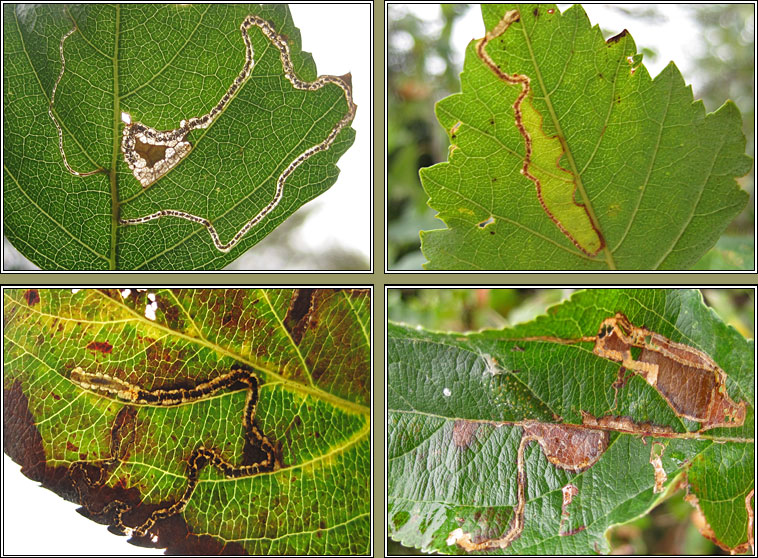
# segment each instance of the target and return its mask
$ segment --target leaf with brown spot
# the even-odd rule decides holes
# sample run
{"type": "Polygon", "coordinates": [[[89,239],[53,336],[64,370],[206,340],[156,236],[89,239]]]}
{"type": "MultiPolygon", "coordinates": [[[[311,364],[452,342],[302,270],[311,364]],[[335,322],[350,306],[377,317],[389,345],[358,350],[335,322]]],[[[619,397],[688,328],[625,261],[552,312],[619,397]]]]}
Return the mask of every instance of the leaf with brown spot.
{"type": "Polygon", "coordinates": [[[446,554],[467,553],[565,555],[609,552],[606,529],[629,520],[654,507],[686,472],[691,499],[697,497],[713,536],[724,548],[745,552],[752,512],[744,500],[754,486],[754,346],[705,306],[697,290],[585,290],[531,322],[503,330],[448,334],[388,323],[387,367],[388,407],[388,518],[409,516],[407,522],[389,521],[389,536],[405,545],[446,554]],[[692,386],[691,378],[706,375],[713,379],[705,407],[684,411],[677,398],[660,386],[667,374],[670,385],[692,386]],[[501,518],[496,524],[480,521],[483,511],[501,518]],[[738,420],[721,420],[723,408],[738,420]]]}
{"type": "MultiPolygon", "coordinates": [[[[24,290],[5,290],[4,451],[22,467],[22,472],[66,499],[81,504],[81,514],[116,531],[139,528],[151,519],[144,536],[133,530],[130,542],[176,553],[321,554],[368,554],[370,530],[370,293],[365,290],[314,289],[299,344],[294,342],[283,321],[299,291],[293,289],[78,290],[38,289],[38,302],[30,307],[24,290]],[[265,459],[268,446],[275,464],[267,468],[234,474],[265,459]],[[198,389],[233,372],[235,376],[212,393],[198,389]],[[257,377],[256,395],[249,399],[250,387],[240,380],[257,377]],[[145,316],[146,306],[157,305],[154,319],[145,316]],[[176,397],[178,404],[158,404],[176,397]],[[136,391],[143,399],[128,399],[136,391]]],[[[79,541],[74,529],[70,540],[79,541]]]]}

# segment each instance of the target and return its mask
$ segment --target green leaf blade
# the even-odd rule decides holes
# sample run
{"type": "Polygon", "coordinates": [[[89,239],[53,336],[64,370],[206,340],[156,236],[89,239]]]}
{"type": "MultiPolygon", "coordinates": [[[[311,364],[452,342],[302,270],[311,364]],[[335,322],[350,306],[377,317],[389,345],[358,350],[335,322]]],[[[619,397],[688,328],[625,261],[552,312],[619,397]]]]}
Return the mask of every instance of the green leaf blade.
{"type": "Polygon", "coordinates": [[[280,465],[274,470],[233,478],[209,462],[199,469],[198,483],[185,507],[155,526],[158,547],[196,554],[200,535],[209,554],[224,548],[250,554],[367,554],[370,531],[370,395],[367,385],[371,350],[365,337],[341,337],[338,326],[368,324],[370,303],[367,291],[253,290],[153,290],[158,306],[155,321],[144,316],[148,293],[131,293],[124,298],[119,291],[5,290],[5,401],[5,420],[6,452],[23,467],[23,472],[59,494],[82,505],[85,515],[104,523],[115,524],[109,504],[118,499],[130,508],[122,518],[125,525],[136,528],[153,511],[177,502],[188,486],[188,463],[198,446],[215,449],[235,467],[255,463],[261,450],[247,445],[243,421],[247,392],[235,386],[179,405],[132,404],[71,382],[71,372],[76,366],[110,375],[148,390],[193,386],[223,373],[236,363],[247,365],[260,379],[259,399],[253,424],[275,444],[280,465]],[[328,386],[315,377],[319,364],[308,357],[308,335],[321,339],[321,359],[333,354],[328,386]],[[334,350],[351,356],[339,358],[334,350]],[[121,440],[114,449],[114,436],[121,440]]]}
{"type": "Polygon", "coordinates": [[[700,506],[717,540],[726,548],[744,549],[748,524],[745,498],[755,485],[752,472],[754,449],[754,347],[703,305],[699,292],[679,290],[624,290],[582,291],[536,320],[513,328],[460,335],[427,331],[388,323],[388,535],[408,546],[450,554],[466,554],[454,533],[470,533],[474,543],[502,537],[514,526],[518,501],[518,446],[528,424],[593,426],[586,417],[614,417],[606,448],[595,463],[577,472],[557,465],[540,443],[529,443],[524,450],[525,500],[523,531],[505,548],[486,549],[490,553],[560,555],[610,551],[605,535],[608,528],[648,513],[684,473],[690,475],[689,493],[705,500],[700,506]],[[734,401],[747,406],[743,424],[697,431],[702,424],[678,414],[656,389],[637,373],[618,384],[620,363],[594,355],[590,341],[559,343],[550,339],[574,340],[596,334],[599,324],[617,312],[625,312],[631,321],[711,356],[726,373],[725,390],[734,401]],[[650,450],[662,446],[661,465],[668,477],[657,492],[650,450]],[[565,508],[562,490],[572,484],[579,491],[565,508]],[[504,395],[494,388],[506,386],[504,395]]]}
{"type": "Polygon", "coordinates": [[[327,139],[351,110],[342,88],[332,82],[307,91],[296,89],[286,76],[278,47],[256,25],[249,29],[255,61],[250,75],[209,128],[191,130],[186,138],[193,150],[167,173],[145,188],[134,178],[121,153],[122,130],[121,113],[158,130],[177,130],[181,121],[206,114],[218,103],[240,73],[246,58],[240,24],[249,13],[269,21],[287,44],[297,78],[310,83],[318,78],[312,56],[301,51],[300,36],[286,5],[266,6],[90,6],[18,8],[5,6],[5,63],[15,49],[26,54],[13,62],[15,73],[7,77],[6,116],[6,150],[10,153],[5,170],[5,209],[12,217],[6,221],[6,236],[40,267],[59,269],[220,269],[267,236],[301,206],[328,190],[338,177],[337,161],[352,144],[356,135],[347,122],[327,148],[310,154],[287,175],[280,197],[277,193],[279,179],[299,156],[327,139]],[[276,205],[227,253],[217,250],[205,225],[174,217],[163,217],[136,225],[118,224],[119,219],[133,219],[173,209],[207,220],[217,231],[220,244],[229,243],[247,222],[278,198],[276,205]],[[101,173],[84,177],[72,176],[63,165],[55,126],[47,114],[50,95],[61,69],[59,42],[76,22],[76,31],[64,41],[65,71],[55,94],[54,113],[62,128],[64,149],[70,166],[79,173],[103,169],[101,173]],[[47,46],[42,56],[30,53],[39,47],[33,42],[47,46]],[[24,137],[41,138],[31,145],[24,137]],[[21,114],[27,115],[25,132],[21,114]],[[12,110],[17,97],[19,110],[12,110]]]}
{"type": "Polygon", "coordinates": [[[740,114],[730,102],[714,114],[706,115],[702,103],[693,102],[692,93],[672,63],[654,80],[648,75],[629,33],[604,41],[597,27],[592,28],[580,5],[561,13],[553,5],[487,5],[482,8],[486,28],[493,36],[485,49],[499,70],[491,69],[470,43],[461,79],[463,92],[438,102],[437,117],[451,135],[449,161],[421,171],[422,183],[430,198],[429,204],[449,227],[440,231],[422,231],[422,248],[429,261],[426,269],[688,269],[712,245],[748,199],[733,179],[750,171],[751,159],[745,155],[740,114]],[[516,87],[499,78],[496,71],[512,76],[529,76],[531,91],[521,108],[536,110],[523,117],[533,141],[532,165],[541,179],[543,191],[553,200],[543,207],[538,200],[536,182],[523,175],[526,139],[516,129],[516,87]],[[498,36],[495,28],[509,10],[519,10],[519,19],[498,36]],[[557,163],[545,149],[559,140],[565,150],[557,163]],[[599,235],[605,247],[593,256],[595,233],[599,235]],[[558,174],[571,179],[550,183],[558,174]]]}

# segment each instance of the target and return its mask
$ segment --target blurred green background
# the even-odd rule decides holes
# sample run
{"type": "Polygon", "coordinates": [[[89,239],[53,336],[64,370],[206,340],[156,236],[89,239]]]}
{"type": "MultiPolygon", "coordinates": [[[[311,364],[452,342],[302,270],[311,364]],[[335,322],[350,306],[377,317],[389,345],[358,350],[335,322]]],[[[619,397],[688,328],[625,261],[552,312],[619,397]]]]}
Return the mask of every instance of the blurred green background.
{"type": "MultiPolygon", "coordinates": [[[[460,90],[459,74],[463,63],[463,53],[468,42],[483,35],[479,6],[458,4],[422,5],[390,4],[388,9],[387,78],[387,240],[388,268],[392,270],[419,270],[425,261],[420,249],[419,231],[444,228],[444,224],[435,218],[435,212],[426,205],[428,197],[421,187],[417,170],[447,160],[448,138],[434,115],[434,102],[460,90]],[[471,25],[477,18],[480,28],[471,25]]],[[[694,99],[702,98],[708,111],[714,111],[730,98],[742,111],[744,132],[747,138],[746,153],[754,155],[754,26],[755,6],[751,4],[733,4],[665,5],[651,4],[627,7],[620,5],[585,5],[590,21],[601,26],[604,37],[614,36],[625,27],[629,29],[653,78],[659,71],[655,65],[662,67],[673,57],[686,82],[693,84],[694,99]],[[676,43],[677,49],[671,48],[669,29],[685,26],[690,30],[686,44],[676,43]]],[[[731,225],[714,249],[703,257],[694,269],[752,269],[754,245],[754,174],[752,170],[739,184],[752,195],[746,209],[731,225]]],[[[562,12],[570,5],[557,4],[562,12]]]]}
{"type": "MultiPolygon", "coordinates": [[[[549,307],[570,297],[574,289],[388,289],[387,294],[388,319],[434,330],[463,332],[488,328],[503,328],[534,319],[549,307]]],[[[723,555],[727,554],[700,534],[695,524],[696,519],[694,508],[684,500],[684,490],[678,490],[649,514],[632,522],[612,528],[609,535],[613,554],[642,555],[723,555]]],[[[702,289],[702,293],[705,301],[725,322],[733,326],[746,338],[754,338],[754,291],[750,289],[702,289]]],[[[387,538],[386,555],[424,554],[416,549],[409,549],[387,538]]]]}

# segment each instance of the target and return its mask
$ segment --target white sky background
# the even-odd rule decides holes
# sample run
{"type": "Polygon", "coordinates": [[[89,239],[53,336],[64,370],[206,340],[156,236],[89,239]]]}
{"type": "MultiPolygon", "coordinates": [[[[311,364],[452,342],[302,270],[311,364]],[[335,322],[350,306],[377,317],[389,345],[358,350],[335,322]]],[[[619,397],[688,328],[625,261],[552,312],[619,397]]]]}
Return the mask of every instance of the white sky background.
{"type": "Polygon", "coordinates": [[[100,556],[135,555],[163,555],[164,549],[148,549],[128,544],[125,537],[120,537],[110,533],[105,525],[101,525],[85,518],[76,512],[80,506],[67,501],[19,473],[21,468],[4,453],[3,458],[3,537],[2,550],[3,555],[96,555],[100,556]]]}
{"type": "MultiPolygon", "coordinates": [[[[354,145],[336,162],[340,172],[337,182],[325,193],[304,206],[299,211],[310,210],[308,217],[293,235],[292,241],[315,254],[329,246],[339,246],[348,251],[359,251],[369,262],[371,245],[370,239],[372,182],[370,139],[371,90],[370,75],[372,67],[370,54],[371,24],[371,5],[341,4],[289,4],[294,22],[301,32],[303,50],[313,55],[319,74],[341,75],[352,72],[354,102],[359,106],[352,127],[357,131],[354,145]]],[[[4,249],[8,254],[4,259],[4,266],[10,266],[9,257],[23,258],[4,238],[4,249]]],[[[281,266],[287,264],[287,254],[282,254],[281,266]]]]}
{"type": "Polygon", "coordinates": [[[352,127],[357,131],[355,143],[337,162],[340,171],[339,179],[331,189],[305,206],[314,206],[313,213],[298,231],[298,240],[316,252],[330,243],[340,244],[363,253],[368,261],[370,257],[370,238],[372,182],[370,139],[371,93],[370,20],[371,5],[340,5],[290,4],[294,22],[301,32],[303,50],[313,54],[319,74],[342,75],[351,71],[352,77],[354,102],[359,106],[352,127]]]}

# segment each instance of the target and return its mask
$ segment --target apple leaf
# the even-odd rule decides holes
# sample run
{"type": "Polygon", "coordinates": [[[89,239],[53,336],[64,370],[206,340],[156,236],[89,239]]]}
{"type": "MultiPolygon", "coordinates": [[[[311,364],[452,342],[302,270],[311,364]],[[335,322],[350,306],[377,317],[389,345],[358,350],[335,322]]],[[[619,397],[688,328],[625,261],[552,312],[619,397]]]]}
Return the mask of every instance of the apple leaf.
{"type": "Polygon", "coordinates": [[[264,238],[305,203],[325,192],[337,180],[337,160],[352,144],[355,133],[349,126],[355,112],[349,76],[318,76],[312,56],[301,51],[300,35],[286,5],[28,5],[6,5],[4,9],[4,224],[6,236],[21,253],[43,269],[90,270],[125,269],[184,270],[221,269],[264,238]]]}
{"type": "Polygon", "coordinates": [[[722,232],[747,203],[748,196],[734,180],[750,170],[739,111],[730,100],[714,113],[708,115],[672,62],[654,80],[650,77],[627,30],[605,41],[598,27],[592,27],[582,7],[576,4],[562,14],[554,4],[520,5],[483,4],[482,14],[487,32],[485,37],[468,45],[461,81],[462,92],[439,101],[435,109],[439,121],[448,133],[451,142],[448,161],[420,171],[421,179],[431,206],[448,228],[420,233],[427,269],[474,270],[559,269],[595,270],[688,269],[715,244],[722,232]]]}
{"type": "Polygon", "coordinates": [[[644,515],[679,485],[686,487],[688,501],[699,508],[705,519],[701,532],[728,550],[746,553],[752,540],[754,481],[754,346],[707,308],[696,290],[616,290],[581,291],[535,320],[509,329],[466,334],[438,333],[391,323],[388,327],[388,535],[407,546],[453,555],[482,550],[489,553],[552,555],[607,553],[610,549],[604,534],[610,527],[644,515]]]}
{"type": "Polygon", "coordinates": [[[81,506],[80,513],[120,534],[130,534],[132,544],[167,549],[169,554],[366,554],[370,553],[370,296],[366,290],[289,289],[63,290],[4,290],[4,449],[28,477],[81,506]]]}

